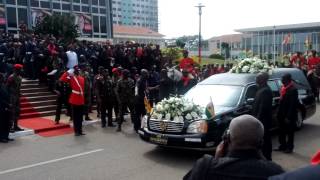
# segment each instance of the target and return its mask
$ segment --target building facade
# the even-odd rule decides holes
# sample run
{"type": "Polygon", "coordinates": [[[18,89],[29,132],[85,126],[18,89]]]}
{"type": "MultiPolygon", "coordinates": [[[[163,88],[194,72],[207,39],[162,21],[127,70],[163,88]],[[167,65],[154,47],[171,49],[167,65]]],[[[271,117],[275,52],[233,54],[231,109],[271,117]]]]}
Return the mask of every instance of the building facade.
{"type": "Polygon", "coordinates": [[[111,0],[0,0],[0,28],[6,31],[14,33],[18,33],[19,26],[22,24],[26,24],[29,29],[33,27],[46,16],[49,16],[53,14],[69,14],[74,16],[75,22],[78,26],[78,31],[82,37],[99,38],[112,38],[113,34],[112,25],[112,16],[111,12],[112,6],[111,0]]]}
{"type": "Polygon", "coordinates": [[[148,28],[154,31],[158,32],[158,0],[112,0],[112,2],[113,24],[131,26],[136,26],[148,28]]]}
{"type": "Polygon", "coordinates": [[[320,22],[313,23],[309,23],[286,25],[272,26],[252,28],[242,29],[235,30],[242,34],[241,49],[247,52],[250,51],[255,55],[258,55],[262,57],[266,57],[269,59],[285,55],[299,51],[300,52],[305,52],[312,49],[313,50],[320,51],[320,44],[319,46],[320,38],[320,22]]]}

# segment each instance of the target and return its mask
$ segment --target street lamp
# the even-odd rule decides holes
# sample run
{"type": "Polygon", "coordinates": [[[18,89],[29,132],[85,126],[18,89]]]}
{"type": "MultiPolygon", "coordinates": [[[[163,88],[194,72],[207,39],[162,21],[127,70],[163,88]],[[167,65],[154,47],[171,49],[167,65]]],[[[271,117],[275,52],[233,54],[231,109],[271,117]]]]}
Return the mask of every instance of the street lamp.
{"type": "Polygon", "coordinates": [[[201,22],[202,8],[205,7],[205,6],[200,3],[196,6],[194,7],[197,7],[199,10],[199,38],[198,36],[199,41],[198,48],[199,64],[201,64],[201,44],[202,46],[201,41],[201,22]]]}

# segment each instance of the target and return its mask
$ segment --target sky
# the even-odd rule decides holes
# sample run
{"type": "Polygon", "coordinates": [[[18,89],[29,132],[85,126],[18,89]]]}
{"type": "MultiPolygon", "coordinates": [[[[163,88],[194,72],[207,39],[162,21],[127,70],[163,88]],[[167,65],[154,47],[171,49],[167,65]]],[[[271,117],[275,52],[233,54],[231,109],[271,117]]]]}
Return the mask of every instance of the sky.
{"type": "Polygon", "coordinates": [[[199,19],[198,10],[195,6],[201,3],[206,6],[203,10],[202,19],[202,35],[204,39],[227,34],[235,33],[234,30],[237,29],[255,27],[279,25],[314,22],[320,22],[320,13],[319,9],[320,5],[320,0],[158,0],[159,6],[159,32],[169,38],[179,37],[185,35],[196,35],[199,31],[199,19]]]}

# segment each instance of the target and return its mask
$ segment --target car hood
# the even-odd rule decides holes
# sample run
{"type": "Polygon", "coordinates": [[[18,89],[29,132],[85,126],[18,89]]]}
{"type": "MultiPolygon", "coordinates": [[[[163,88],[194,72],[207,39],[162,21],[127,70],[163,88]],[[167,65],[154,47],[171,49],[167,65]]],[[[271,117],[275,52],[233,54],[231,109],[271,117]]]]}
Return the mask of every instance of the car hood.
{"type": "Polygon", "coordinates": [[[215,114],[218,115],[220,115],[233,109],[234,109],[234,107],[230,107],[220,106],[214,106],[215,110],[215,114]]]}

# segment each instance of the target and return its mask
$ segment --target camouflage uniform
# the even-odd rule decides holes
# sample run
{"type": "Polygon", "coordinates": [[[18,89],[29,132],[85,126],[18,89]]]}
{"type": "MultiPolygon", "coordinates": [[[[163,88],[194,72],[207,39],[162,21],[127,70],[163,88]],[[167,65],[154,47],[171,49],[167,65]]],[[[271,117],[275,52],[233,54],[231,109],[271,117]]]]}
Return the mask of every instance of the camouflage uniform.
{"type": "Polygon", "coordinates": [[[101,114],[101,126],[104,127],[106,126],[106,110],[108,110],[108,126],[113,126],[112,121],[112,112],[113,98],[115,97],[115,93],[113,87],[113,83],[111,79],[107,77],[105,77],[101,75],[97,75],[95,79],[96,83],[95,84],[95,90],[97,98],[97,101],[99,105],[99,109],[101,114]]]}
{"type": "Polygon", "coordinates": [[[12,104],[11,113],[11,127],[15,130],[19,129],[18,125],[18,121],[20,114],[20,92],[22,77],[16,74],[11,74],[13,75],[10,75],[7,81],[7,85],[9,96],[11,106],[12,104]]]}
{"type": "Polygon", "coordinates": [[[134,99],[135,89],[135,85],[134,81],[130,78],[126,79],[121,79],[118,81],[117,88],[117,96],[119,104],[119,109],[118,126],[118,130],[121,130],[121,126],[124,120],[124,117],[123,117],[128,107],[130,111],[131,120],[135,119],[134,118],[134,99]]]}
{"type": "Polygon", "coordinates": [[[92,103],[91,93],[91,89],[92,87],[89,73],[85,71],[83,72],[82,70],[81,75],[85,80],[84,94],[85,100],[85,110],[84,112],[86,120],[90,119],[88,115],[89,115],[89,113],[92,103]]]}

